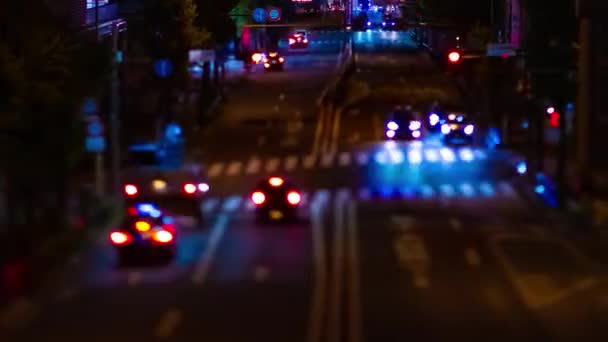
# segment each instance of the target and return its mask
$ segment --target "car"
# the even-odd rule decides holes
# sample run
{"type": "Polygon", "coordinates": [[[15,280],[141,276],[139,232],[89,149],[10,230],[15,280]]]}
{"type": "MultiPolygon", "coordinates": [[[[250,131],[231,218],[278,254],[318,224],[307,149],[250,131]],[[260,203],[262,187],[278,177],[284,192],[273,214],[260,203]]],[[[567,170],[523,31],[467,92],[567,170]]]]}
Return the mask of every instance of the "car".
{"type": "Polygon", "coordinates": [[[474,143],[474,138],[475,126],[464,114],[450,113],[447,117],[445,123],[441,125],[442,141],[443,139],[444,144],[451,145],[470,145],[474,143]]]}
{"type": "Polygon", "coordinates": [[[448,116],[452,114],[456,116],[460,115],[464,116],[465,111],[462,106],[446,105],[448,106],[440,106],[439,104],[435,103],[431,108],[428,113],[426,123],[426,128],[429,133],[440,133],[442,125],[447,122],[448,116]]]}
{"type": "Polygon", "coordinates": [[[297,215],[298,209],[301,204],[302,198],[299,191],[292,182],[281,177],[273,176],[260,181],[251,193],[250,197],[251,201],[255,207],[256,218],[260,221],[287,221],[297,219],[297,215]]]}
{"type": "Polygon", "coordinates": [[[295,32],[288,37],[289,48],[296,49],[304,49],[308,47],[309,42],[307,32],[303,30],[300,30],[295,32]]]}
{"type": "Polygon", "coordinates": [[[278,52],[269,52],[263,61],[265,70],[269,71],[273,70],[282,71],[284,67],[285,58],[281,56],[278,52]]]}
{"type": "Polygon", "coordinates": [[[112,230],[109,234],[109,238],[112,245],[117,251],[120,262],[123,263],[139,258],[145,259],[159,257],[171,259],[176,255],[176,230],[174,222],[171,217],[165,216],[154,204],[142,203],[131,206],[129,209],[137,208],[143,206],[148,206],[150,211],[146,213],[129,211],[129,215],[125,216],[117,228],[112,230]]]}
{"type": "Polygon", "coordinates": [[[405,107],[398,106],[389,115],[386,121],[385,128],[385,140],[405,140],[412,141],[419,140],[422,135],[422,125],[416,114],[411,109],[411,107],[405,107]]]}
{"type": "Polygon", "coordinates": [[[200,169],[194,166],[184,166],[178,169],[167,169],[156,166],[123,171],[121,176],[124,182],[122,186],[123,198],[127,206],[131,207],[138,203],[153,203],[161,208],[165,212],[184,224],[196,225],[202,223],[203,219],[201,209],[201,204],[206,194],[210,191],[210,187],[200,169]]]}

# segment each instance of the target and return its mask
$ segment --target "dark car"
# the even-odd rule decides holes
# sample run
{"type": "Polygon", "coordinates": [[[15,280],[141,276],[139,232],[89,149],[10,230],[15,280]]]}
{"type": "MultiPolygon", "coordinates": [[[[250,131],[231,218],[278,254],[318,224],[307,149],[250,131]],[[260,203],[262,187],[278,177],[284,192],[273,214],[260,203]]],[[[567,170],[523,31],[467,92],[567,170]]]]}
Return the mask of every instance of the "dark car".
{"type": "Polygon", "coordinates": [[[401,107],[397,107],[394,111],[389,114],[385,124],[385,138],[388,140],[417,140],[421,138],[422,134],[422,123],[417,119],[417,115],[408,107],[405,108],[401,107]]]}
{"type": "Polygon", "coordinates": [[[281,56],[278,52],[269,52],[266,56],[263,61],[265,70],[273,70],[282,71],[284,67],[285,58],[281,56]]]}
{"type": "Polygon", "coordinates": [[[462,114],[450,113],[441,127],[441,131],[444,143],[450,145],[472,145],[474,140],[475,125],[464,115],[462,114]]]}
{"type": "MultiPolygon", "coordinates": [[[[171,258],[175,256],[176,250],[176,230],[173,221],[170,217],[165,216],[157,209],[151,209],[154,211],[133,215],[127,215],[122,221],[117,228],[110,232],[109,237],[112,244],[117,251],[121,262],[131,261],[135,258],[152,258],[156,257],[171,258]]],[[[154,208],[151,204],[143,204],[154,208]]]]}
{"type": "Polygon", "coordinates": [[[307,48],[309,43],[308,36],[306,31],[296,31],[295,33],[291,34],[288,38],[289,47],[293,49],[303,49],[307,48]]]}
{"type": "Polygon", "coordinates": [[[259,182],[252,192],[250,197],[255,207],[257,219],[261,221],[278,221],[293,220],[297,218],[297,212],[301,202],[301,194],[291,182],[279,177],[270,177],[259,182]]]}
{"type": "Polygon", "coordinates": [[[183,167],[179,169],[165,169],[157,167],[128,170],[122,173],[124,199],[127,206],[131,207],[138,203],[154,203],[169,215],[173,216],[177,219],[197,224],[202,222],[201,203],[210,188],[201,171],[196,167],[183,167]]]}

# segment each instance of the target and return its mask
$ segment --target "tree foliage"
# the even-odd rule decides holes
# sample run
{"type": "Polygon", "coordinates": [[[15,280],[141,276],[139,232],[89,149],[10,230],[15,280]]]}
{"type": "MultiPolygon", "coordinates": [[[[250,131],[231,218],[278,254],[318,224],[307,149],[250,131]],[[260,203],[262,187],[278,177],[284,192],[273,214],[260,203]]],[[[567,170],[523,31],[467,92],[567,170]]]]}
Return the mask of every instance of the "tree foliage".
{"type": "MultiPolygon", "coordinates": [[[[0,130],[4,139],[0,150],[2,167],[1,171],[10,185],[8,202],[13,206],[31,208],[31,203],[38,203],[37,207],[44,207],[46,203],[52,203],[57,220],[62,219],[67,180],[73,167],[81,155],[83,143],[82,137],[84,130],[79,110],[83,97],[98,94],[108,74],[110,57],[96,41],[86,39],[85,35],[72,31],[59,20],[54,18],[47,9],[44,1],[25,0],[17,2],[3,2],[0,6],[0,74],[0,84],[6,91],[0,99],[0,130]]],[[[24,215],[31,219],[36,215],[24,215]]]]}

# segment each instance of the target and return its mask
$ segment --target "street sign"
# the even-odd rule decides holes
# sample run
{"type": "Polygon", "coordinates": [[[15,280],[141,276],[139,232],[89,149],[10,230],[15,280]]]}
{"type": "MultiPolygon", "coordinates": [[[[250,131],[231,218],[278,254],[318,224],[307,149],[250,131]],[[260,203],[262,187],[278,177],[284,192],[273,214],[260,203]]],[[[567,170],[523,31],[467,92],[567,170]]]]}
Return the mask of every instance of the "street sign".
{"type": "Polygon", "coordinates": [[[266,10],[262,8],[256,8],[253,12],[252,14],[253,20],[259,23],[261,23],[265,21],[266,17],[266,10]]]}
{"type": "Polygon", "coordinates": [[[269,7],[268,12],[268,17],[269,21],[277,21],[281,20],[281,9],[279,8],[273,7],[269,7]]]}
{"type": "Polygon", "coordinates": [[[496,57],[512,57],[517,55],[516,49],[513,45],[509,44],[488,44],[487,49],[487,56],[496,57]]]}
{"type": "Polygon", "coordinates": [[[105,142],[105,138],[102,136],[96,136],[92,137],[87,137],[85,140],[85,145],[86,151],[91,152],[102,152],[104,151],[106,146],[105,142]]]}
{"type": "Polygon", "coordinates": [[[160,59],[155,62],[154,67],[155,74],[159,77],[163,78],[167,78],[168,77],[172,74],[173,68],[171,61],[168,59],[160,59]]]}
{"type": "Polygon", "coordinates": [[[206,62],[210,62],[216,59],[216,54],[215,50],[211,50],[193,49],[194,50],[189,50],[189,61],[190,63],[194,63],[201,64],[206,62]]]}

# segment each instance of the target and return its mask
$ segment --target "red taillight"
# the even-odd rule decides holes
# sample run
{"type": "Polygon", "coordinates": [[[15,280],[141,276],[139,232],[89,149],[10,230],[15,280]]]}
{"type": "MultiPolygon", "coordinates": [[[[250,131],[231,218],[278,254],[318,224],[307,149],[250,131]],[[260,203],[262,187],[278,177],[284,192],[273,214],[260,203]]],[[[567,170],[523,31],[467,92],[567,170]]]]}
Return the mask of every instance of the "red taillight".
{"type": "Polygon", "coordinates": [[[129,184],[128,184],[124,186],[124,190],[125,194],[130,195],[128,196],[133,196],[137,194],[138,193],[138,189],[135,185],[129,184]]]}
{"type": "Polygon", "coordinates": [[[175,226],[172,224],[171,224],[166,223],[162,225],[162,229],[169,232],[175,232],[175,226]]]}
{"type": "Polygon", "coordinates": [[[305,38],[303,41],[303,43],[308,43],[308,39],[305,38]]]}
{"type": "Polygon", "coordinates": [[[168,243],[172,241],[173,239],[173,234],[172,234],[168,231],[164,230],[160,230],[156,232],[155,232],[153,236],[153,240],[160,243],[168,243]]]}
{"type": "Polygon", "coordinates": [[[265,195],[261,192],[257,191],[251,195],[251,199],[254,204],[256,205],[260,205],[264,203],[266,198],[265,199],[265,195]]]}
{"type": "Polygon", "coordinates": [[[448,58],[450,62],[455,63],[459,62],[461,58],[461,54],[455,51],[454,51],[450,53],[449,52],[448,58]]]}
{"type": "Polygon", "coordinates": [[[116,245],[123,245],[127,244],[131,242],[131,236],[125,233],[119,232],[112,232],[110,235],[110,240],[116,245]]]}
{"type": "Polygon", "coordinates": [[[258,63],[262,60],[263,56],[262,54],[258,53],[254,53],[252,56],[252,61],[257,64],[258,63]]]}
{"type": "Polygon", "coordinates": [[[134,207],[130,207],[129,209],[128,207],[128,215],[131,216],[137,216],[139,213],[138,209],[134,207]]]}
{"type": "Polygon", "coordinates": [[[289,42],[290,45],[295,43],[295,39],[291,38],[290,37],[289,42]]]}
{"type": "Polygon", "coordinates": [[[194,184],[188,183],[183,186],[184,191],[188,194],[194,194],[196,192],[197,188],[194,184]]]}
{"type": "Polygon", "coordinates": [[[301,201],[301,196],[298,192],[294,191],[290,191],[287,196],[287,200],[290,204],[295,205],[299,204],[301,201]]]}

